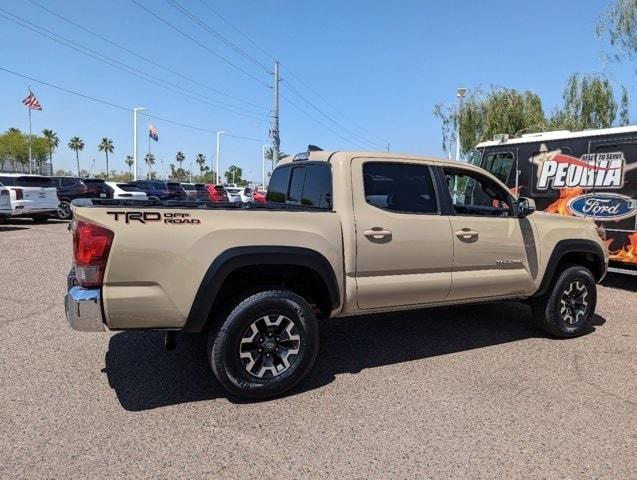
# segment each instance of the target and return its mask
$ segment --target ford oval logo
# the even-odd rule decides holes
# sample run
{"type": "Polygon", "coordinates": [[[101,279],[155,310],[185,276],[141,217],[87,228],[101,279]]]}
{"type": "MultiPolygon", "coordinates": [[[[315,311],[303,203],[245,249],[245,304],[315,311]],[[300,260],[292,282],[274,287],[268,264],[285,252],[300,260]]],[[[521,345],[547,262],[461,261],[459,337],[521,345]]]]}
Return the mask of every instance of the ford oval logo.
{"type": "Polygon", "coordinates": [[[637,214],[637,200],[635,200],[623,195],[608,193],[591,193],[576,197],[570,200],[568,204],[568,208],[574,215],[604,220],[619,220],[631,217],[637,214]]]}

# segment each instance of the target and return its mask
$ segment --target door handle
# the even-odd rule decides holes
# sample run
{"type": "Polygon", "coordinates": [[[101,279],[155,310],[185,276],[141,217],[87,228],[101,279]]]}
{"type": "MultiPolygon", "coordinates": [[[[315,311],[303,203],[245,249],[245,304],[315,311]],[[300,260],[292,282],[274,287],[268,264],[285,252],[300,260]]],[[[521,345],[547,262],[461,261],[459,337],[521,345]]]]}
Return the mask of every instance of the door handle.
{"type": "Polygon", "coordinates": [[[469,241],[474,241],[478,239],[478,232],[475,231],[468,228],[463,228],[463,229],[456,231],[455,234],[460,240],[469,241]]]}
{"type": "Polygon", "coordinates": [[[387,241],[391,240],[392,232],[381,227],[373,227],[372,229],[366,230],[363,233],[367,238],[373,241],[387,241]]]}

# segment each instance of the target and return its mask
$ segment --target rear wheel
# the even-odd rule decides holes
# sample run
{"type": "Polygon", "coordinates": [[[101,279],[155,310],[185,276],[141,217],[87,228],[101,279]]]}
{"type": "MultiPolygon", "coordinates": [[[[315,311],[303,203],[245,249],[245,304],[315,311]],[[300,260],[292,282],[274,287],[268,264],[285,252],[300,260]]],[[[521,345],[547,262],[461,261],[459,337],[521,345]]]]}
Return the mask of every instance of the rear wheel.
{"type": "Polygon", "coordinates": [[[551,286],[546,294],[533,300],[532,305],[533,315],[538,325],[550,335],[560,338],[570,338],[582,335],[589,331],[592,318],[596,305],[597,296],[595,279],[588,268],[580,266],[569,266],[558,273],[553,281],[551,286]]]}
{"type": "Polygon", "coordinates": [[[211,331],[208,344],[208,353],[211,367],[216,377],[225,388],[236,396],[249,399],[259,399],[279,395],[292,388],[305,377],[313,365],[318,352],[319,340],[318,322],[311,306],[301,297],[293,292],[282,290],[268,290],[249,296],[234,307],[218,329],[211,331]]]}
{"type": "Polygon", "coordinates": [[[57,217],[61,220],[70,220],[72,217],[72,212],[70,204],[68,201],[61,201],[58,206],[58,207],[56,211],[57,217]]]}
{"type": "Polygon", "coordinates": [[[38,214],[40,215],[35,215],[31,217],[35,224],[42,224],[47,222],[49,218],[49,215],[47,214],[38,214]]]}

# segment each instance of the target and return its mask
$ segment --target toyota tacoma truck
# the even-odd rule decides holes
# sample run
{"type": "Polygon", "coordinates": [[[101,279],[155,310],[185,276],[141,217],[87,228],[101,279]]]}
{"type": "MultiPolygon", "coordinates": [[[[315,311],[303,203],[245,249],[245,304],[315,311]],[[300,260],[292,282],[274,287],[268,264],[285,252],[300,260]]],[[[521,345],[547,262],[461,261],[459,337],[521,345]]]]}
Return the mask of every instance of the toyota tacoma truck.
{"type": "Polygon", "coordinates": [[[568,338],[588,333],[596,304],[596,285],[607,272],[608,254],[602,235],[592,221],[535,212],[533,200],[514,196],[498,178],[475,166],[421,157],[384,153],[318,151],[316,147],[279,163],[271,176],[266,203],[244,206],[184,201],[80,200],[73,201],[73,267],[69,275],[66,314],[71,327],[80,331],[165,330],[168,347],[173,346],[176,332],[202,332],[208,336],[207,352],[211,368],[220,383],[233,395],[254,399],[279,395],[296,385],[310,371],[319,350],[318,316],[333,318],[427,307],[517,299],[530,303],[534,319],[551,337],[568,338]]]}

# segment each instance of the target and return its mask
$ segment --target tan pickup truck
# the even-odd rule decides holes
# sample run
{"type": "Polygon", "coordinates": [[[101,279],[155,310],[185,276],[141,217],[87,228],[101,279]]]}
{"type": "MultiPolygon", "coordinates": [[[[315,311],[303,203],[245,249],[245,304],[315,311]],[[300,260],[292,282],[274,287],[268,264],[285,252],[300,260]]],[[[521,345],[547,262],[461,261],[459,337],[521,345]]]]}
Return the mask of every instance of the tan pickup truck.
{"type": "Polygon", "coordinates": [[[222,385],[237,397],[262,398],[279,394],[295,386],[311,369],[319,348],[318,316],[337,317],[474,302],[517,299],[528,301],[538,325],[554,337],[573,337],[588,332],[596,304],[596,285],[606,274],[608,254],[598,228],[590,221],[535,212],[532,200],[514,197],[497,178],[474,166],[420,157],[385,153],[310,151],[282,161],[272,174],[265,205],[242,207],[203,203],[113,200],[76,200],[73,205],[74,266],[69,277],[66,313],[72,329],[87,331],[139,329],[166,331],[167,346],[174,344],[176,332],[205,332],[209,335],[208,352],[211,368],[222,385]]]}

